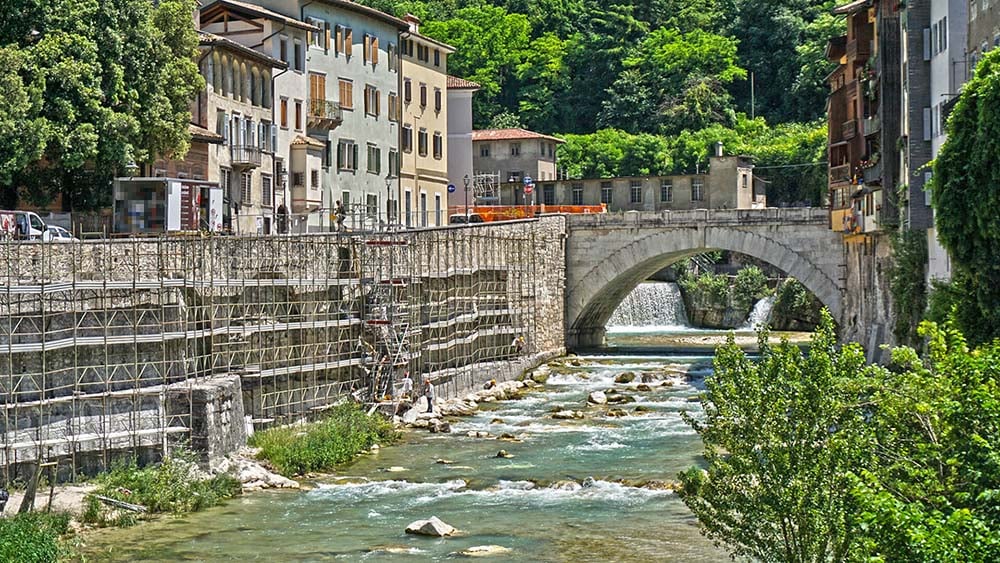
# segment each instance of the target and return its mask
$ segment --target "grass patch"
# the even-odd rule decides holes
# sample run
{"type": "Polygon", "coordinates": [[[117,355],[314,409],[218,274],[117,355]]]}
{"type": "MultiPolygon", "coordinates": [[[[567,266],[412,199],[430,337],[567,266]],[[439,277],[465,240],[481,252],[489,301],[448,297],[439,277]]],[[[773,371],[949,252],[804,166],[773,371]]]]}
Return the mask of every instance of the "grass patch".
{"type": "Polygon", "coordinates": [[[70,515],[61,513],[49,513],[31,512],[0,519],[0,561],[16,563],[32,563],[53,562],[68,556],[68,552],[59,537],[67,533],[70,520],[70,515]]]}
{"type": "MultiPolygon", "coordinates": [[[[241,487],[239,481],[228,475],[218,475],[205,479],[190,455],[183,451],[165,459],[158,465],[140,468],[134,460],[116,465],[108,472],[96,478],[99,486],[95,494],[146,507],[151,514],[160,513],[181,514],[198,511],[214,506],[240,493],[241,487]]],[[[86,500],[81,520],[96,525],[125,527],[135,524],[143,515],[106,506],[92,496],[86,500]]]]}
{"type": "Polygon", "coordinates": [[[310,472],[328,471],[353,459],[358,454],[376,444],[392,443],[399,436],[389,421],[379,414],[367,415],[358,404],[347,403],[334,407],[326,418],[318,422],[301,425],[274,428],[255,434],[249,442],[261,450],[258,457],[271,463],[275,470],[286,476],[301,475],[310,472]]]}

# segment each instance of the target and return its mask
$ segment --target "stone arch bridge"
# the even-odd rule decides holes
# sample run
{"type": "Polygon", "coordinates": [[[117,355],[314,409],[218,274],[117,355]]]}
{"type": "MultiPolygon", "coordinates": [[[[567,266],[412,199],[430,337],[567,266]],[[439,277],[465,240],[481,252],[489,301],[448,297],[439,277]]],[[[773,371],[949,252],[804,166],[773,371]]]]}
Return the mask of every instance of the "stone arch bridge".
{"type": "Polygon", "coordinates": [[[827,210],[819,208],[773,208],[756,210],[699,210],[667,212],[628,212],[616,214],[572,215],[567,217],[566,272],[566,325],[567,347],[574,348],[599,346],[604,343],[605,325],[615,309],[636,286],[658,271],[684,258],[712,250],[727,250],[751,256],[775,266],[803,283],[831,312],[836,320],[842,319],[845,270],[845,255],[841,236],[829,229],[827,210]]]}

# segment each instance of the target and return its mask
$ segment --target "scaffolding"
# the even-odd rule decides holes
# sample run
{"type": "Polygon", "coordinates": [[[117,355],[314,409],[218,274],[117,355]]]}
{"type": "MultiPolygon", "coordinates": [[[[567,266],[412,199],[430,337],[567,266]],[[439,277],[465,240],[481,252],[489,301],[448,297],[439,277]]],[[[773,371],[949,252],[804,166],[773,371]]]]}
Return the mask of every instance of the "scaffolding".
{"type": "Polygon", "coordinates": [[[0,272],[0,438],[0,483],[12,481],[37,462],[57,462],[61,481],[104,470],[118,458],[156,459],[178,445],[196,440],[198,407],[193,398],[192,387],[215,378],[238,376],[246,422],[256,429],[316,416],[348,395],[373,405],[393,399],[397,379],[407,370],[416,379],[429,374],[445,393],[450,385],[469,387],[487,366],[534,352],[537,248],[557,242],[539,239],[532,222],[400,232],[390,230],[275,236],[176,236],[100,240],[58,244],[0,241],[5,270],[0,272]],[[514,340],[524,336],[528,345],[522,349],[514,340]]]}

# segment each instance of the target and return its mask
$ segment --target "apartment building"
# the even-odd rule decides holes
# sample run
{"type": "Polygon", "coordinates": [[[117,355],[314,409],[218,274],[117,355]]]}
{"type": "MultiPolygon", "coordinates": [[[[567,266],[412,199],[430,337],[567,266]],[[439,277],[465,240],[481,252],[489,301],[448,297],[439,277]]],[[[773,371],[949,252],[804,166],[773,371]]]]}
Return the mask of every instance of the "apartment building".
{"type": "Polygon", "coordinates": [[[272,123],[276,125],[273,143],[273,204],[276,232],[302,232],[319,230],[329,223],[328,214],[323,212],[323,194],[321,176],[326,145],[323,141],[307,136],[315,130],[321,138],[341,123],[342,117],[338,103],[310,97],[306,49],[313,34],[325,33],[322,29],[294,18],[268,10],[258,5],[234,0],[217,0],[201,9],[201,26],[204,30],[229,39],[283,62],[287,67],[271,76],[272,123]]]}
{"type": "Polygon", "coordinates": [[[968,9],[967,47],[969,71],[970,75],[978,62],[984,54],[1000,45],[1000,0],[968,0],[968,9]]]}
{"type": "Polygon", "coordinates": [[[531,196],[524,193],[523,182],[525,178],[530,178],[536,183],[558,180],[557,155],[558,147],[566,142],[558,138],[518,128],[479,130],[473,132],[473,166],[476,174],[499,174],[500,182],[513,187],[516,201],[510,204],[531,204],[531,196]]]}
{"type": "Polygon", "coordinates": [[[473,178],[476,172],[473,163],[473,122],[472,103],[474,94],[481,88],[479,84],[458,77],[447,76],[447,99],[448,111],[447,126],[448,156],[447,160],[449,181],[458,188],[448,196],[448,207],[464,205],[465,199],[465,177],[473,178]]]}
{"type": "Polygon", "coordinates": [[[447,57],[455,52],[453,47],[419,34],[420,19],[409,14],[405,19],[408,29],[400,39],[400,51],[403,79],[401,107],[398,95],[389,100],[390,119],[400,121],[402,130],[401,163],[390,162],[390,171],[398,163],[403,216],[400,221],[407,227],[427,227],[442,226],[448,223],[448,206],[449,164],[448,129],[449,123],[447,57]]]}
{"type": "MultiPolygon", "coordinates": [[[[715,155],[710,158],[709,171],[699,174],[581,179],[536,182],[534,195],[536,204],[550,206],[594,206],[604,204],[609,212],[632,211],[654,211],[704,209],[749,209],[766,207],[766,196],[761,192],[754,192],[753,164],[745,157],[721,155],[721,143],[715,155]]],[[[531,197],[525,202],[518,182],[508,182],[500,185],[500,205],[522,205],[531,203],[531,197]]]]}
{"type": "MultiPolygon", "coordinates": [[[[346,227],[354,229],[371,228],[384,219],[394,192],[398,194],[398,180],[392,170],[398,168],[400,129],[396,120],[391,118],[392,106],[403,86],[399,50],[399,33],[409,30],[406,22],[371,8],[346,0],[255,0],[265,9],[301,21],[321,31],[308,33],[303,49],[308,86],[306,99],[316,101],[307,105],[304,101],[300,112],[290,99],[289,112],[305,121],[307,109],[312,114],[300,145],[306,154],[322,153],[322,164],[318,179],[322,193],[320,225],[310,224],[310,229],[329,229],[333,227],[332,211],[338,200],[348,209],[346,227]],[[324,146],[320,151],[314,141],[324,146]]],[[[306,185],[305,193],[312,189],[314,177],[299,177],[306,185]]]]}

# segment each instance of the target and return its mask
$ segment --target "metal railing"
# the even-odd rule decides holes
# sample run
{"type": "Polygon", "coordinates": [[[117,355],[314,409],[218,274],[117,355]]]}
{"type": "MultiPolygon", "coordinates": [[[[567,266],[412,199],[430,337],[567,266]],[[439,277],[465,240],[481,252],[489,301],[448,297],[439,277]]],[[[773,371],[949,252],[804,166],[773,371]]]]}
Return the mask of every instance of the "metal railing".
{"type": "Polygon", "coordinates": [[[851,167],[849,163],[843,165],[830,167],[829,174],[830,183],[845,182],[849,180],[851,167]]]}
{"type": "Polygon", "coordinates": [[[881,122],[879,116],[872,116],[864,120],[864,135],[869,136],[879,132],[881,129],[881,122]]]}
{"type": "Polygon", "coordinates": [[[262,161],[262,152],[260,148],[255,146],[239,145],[233,145],[231,148],[231,163],[234,165],[241,165],[260,166],[262,161]]]}
{"type": "Polygon", "coordinates": [[[842,133],[842,138],[845,140],[849,140],[855,137],[857,133],[857,122],[854,120],[849,120],[851,121],[844,122],[841,127],[842,133]]]}
{"type": "Polygon", "coordinates": [[[311,99],[309,102],[309,110],[308,114],[310,125],[314,126],[329,125],[343,121],[343,111],[339,102],[323,99],[311,99]]]}

